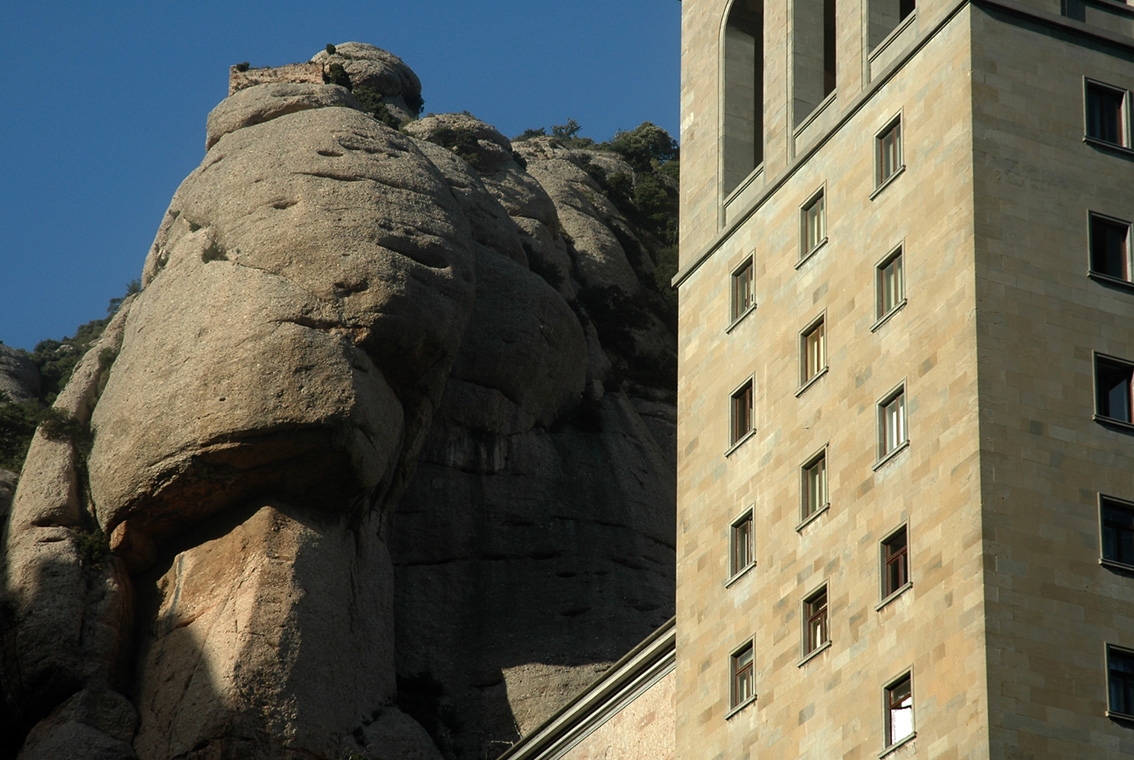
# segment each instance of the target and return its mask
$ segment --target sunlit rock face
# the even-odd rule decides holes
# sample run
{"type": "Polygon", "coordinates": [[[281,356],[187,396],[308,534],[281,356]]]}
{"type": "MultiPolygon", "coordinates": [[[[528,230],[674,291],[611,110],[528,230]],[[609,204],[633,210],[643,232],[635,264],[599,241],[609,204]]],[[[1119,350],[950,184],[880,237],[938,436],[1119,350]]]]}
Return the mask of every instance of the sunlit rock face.
{"type": "MultiPolygon", "coordinates": [[[[639,235],[584,170],[591,158],[546,139],[514,146],[496,130],[466,114],[431,116],[397,131],[360,111],[360,101],[340,86],[275,83],[239,90],[210,114],[207,155],[174,195],[144,267],[142,292],[127,301],[56,403],[72,424],[63,434],[37,433],[11,506],[2,569],[7,596],[2,662],[7,736],[27,738],[21,758],[47,757],[69,741],[68,757],[207,758],[482,758],[537,724],[673,612],[674,388],[663,370],[673,360],[673,333],[649,307],[622,314],[597,307],[643,296],[654,243],[639,235]]],[[[400,59],[352,42],[338,47],[335,60],[394,106],[417,103],[421,85],[400,59]]],[[[602,156],[610,170],[634,172],[613,156],[602,156]]]]}

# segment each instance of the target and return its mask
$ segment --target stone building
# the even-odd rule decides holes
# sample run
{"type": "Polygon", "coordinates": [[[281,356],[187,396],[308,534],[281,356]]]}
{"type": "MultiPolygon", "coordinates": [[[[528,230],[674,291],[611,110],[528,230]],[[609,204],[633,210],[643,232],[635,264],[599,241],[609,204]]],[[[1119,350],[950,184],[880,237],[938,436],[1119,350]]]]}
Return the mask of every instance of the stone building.
{"type": "Polygon", "coordinates": [[[1134,212],[1131,92],[1134,87],[1134,7],[1107,0],[687,0],[683,4],[682,154],[676,688],[676,756],[687,760],[799,758],[1116,758],[1134,756],[1134,434],[1131,403],[1134,347],[1130,225],[1134,212]]]}

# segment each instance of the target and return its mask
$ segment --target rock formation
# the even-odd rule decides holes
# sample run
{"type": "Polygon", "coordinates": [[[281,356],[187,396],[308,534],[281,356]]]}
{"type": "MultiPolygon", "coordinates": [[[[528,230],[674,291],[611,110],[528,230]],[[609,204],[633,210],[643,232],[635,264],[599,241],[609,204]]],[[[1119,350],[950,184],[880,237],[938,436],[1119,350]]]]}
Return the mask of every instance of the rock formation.
{"type": "Polygon", "coordinates": [[[24,403],[38,398],[40,387],[40,375],[36,367],[24,353],[0,343],[0,401],[7,399],[16,403],[24,403]]]}
{"type": "MultiPolygon", "coordinates": [[[[18,758],[173,758],[478,758],[496,755],[672,614],[674,474],[674,338],[650,292],[653,242],[608,201],[593,176],[634,170],[613,155],[567,149],[550,137],[516,144],[467,114],[430,116],[395,130],[365,113],[356,97],[341,86],[279,83],[239,90],[209,114],[206,158],[177,190],[144,265],[141,294],[128,298],[55,403],[65,423],[36,432],[12,502],[5,535],[2,653],[7,736],[24,737],[18,758]]],[[[399,116],[416,114],[421,83],[398,58],[370,46],[347,42],[332,57],[399,116]]]]}

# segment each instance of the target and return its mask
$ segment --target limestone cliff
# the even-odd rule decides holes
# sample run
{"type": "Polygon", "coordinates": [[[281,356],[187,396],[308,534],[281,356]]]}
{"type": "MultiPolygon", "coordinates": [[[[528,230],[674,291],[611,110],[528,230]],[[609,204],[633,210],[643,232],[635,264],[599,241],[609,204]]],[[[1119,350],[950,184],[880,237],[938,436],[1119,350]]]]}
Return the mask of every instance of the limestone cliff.
{"type": "Polygon", "coordinates": [[[65,424],[36,432],[15,492],[4,537],[3,676],[7,735],[23,738],[19,758],[213,758],[480,758],[497,754],[673,613],[674,333],[651,273],[660,244],[607,197],[602,178],[639,175],[616,154],[570,149],[552,137],[516,143],[467,114],[432,115],[395,130],[371,114],[413,115],[421,84],[400,59],[368,46],[347,42],[332,57],[369,90],[367,104],[339,85],[265,83],[235,92],[209,115],[206,157],[176,192],[145,263],[140,294],[128,298],[55,403],[65,424]]]}

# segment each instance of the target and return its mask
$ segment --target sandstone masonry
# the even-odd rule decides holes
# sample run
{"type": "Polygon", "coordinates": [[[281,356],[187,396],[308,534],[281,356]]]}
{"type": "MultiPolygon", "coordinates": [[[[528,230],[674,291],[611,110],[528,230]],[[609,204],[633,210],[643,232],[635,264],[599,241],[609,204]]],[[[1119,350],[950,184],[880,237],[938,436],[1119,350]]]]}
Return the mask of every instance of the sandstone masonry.
{"type": "Polygon", "coordinates": [[[680,758],[1120,758],[1134,754],[1123,671],[1134,663],[1132,558],[1117,546],[1134,538],[1130,398],[1134,349],[1129,220],[1134,219],[1129,109],[1134,76],[1131,8],[1114,3],[1005,2],[785,0],[687,0],[683,4],[676,734],[680,758]]]}

